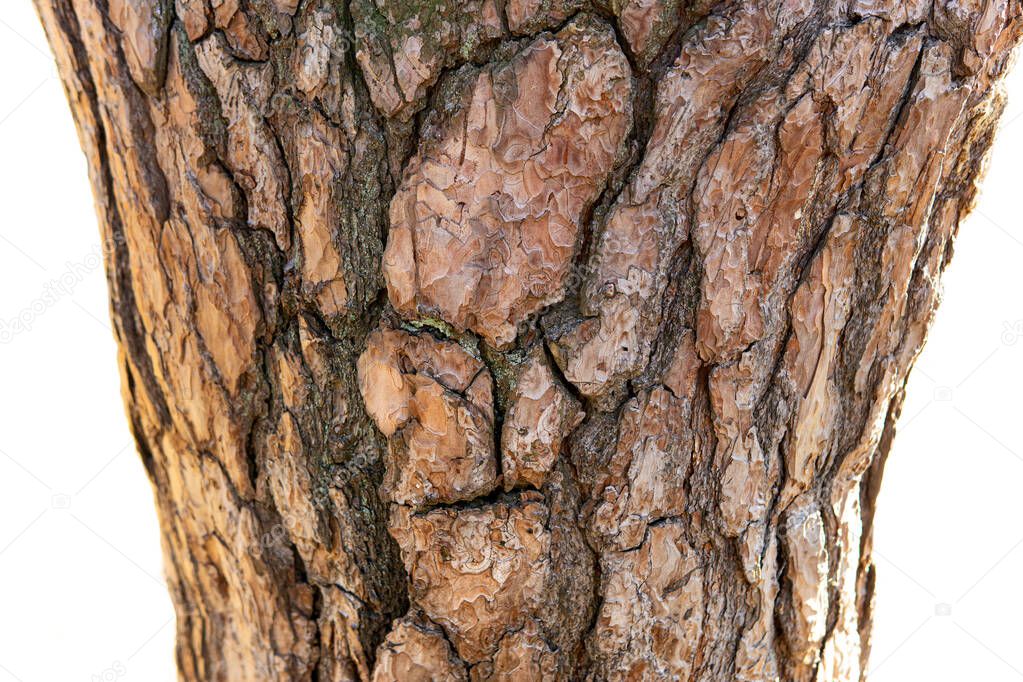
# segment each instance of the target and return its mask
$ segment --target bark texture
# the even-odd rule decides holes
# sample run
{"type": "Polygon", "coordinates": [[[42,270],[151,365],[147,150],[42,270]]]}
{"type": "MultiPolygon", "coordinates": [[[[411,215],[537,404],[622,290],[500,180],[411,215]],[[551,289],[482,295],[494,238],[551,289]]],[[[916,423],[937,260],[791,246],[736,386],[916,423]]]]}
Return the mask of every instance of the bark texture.
{"type": "Polygon", "coordinates": [[[107,266],[128,417],[157,495],[183,680],[795,680],[858,680],[868,657],[874,576],[870,531],[876,495],[908,372],[924,340],[958,223],[967,210],[1003,103],[996,87],[1023,26],[1019,0],[35,0],[63,77],[89,164],[103,236],[113,246],[107,266]]]}

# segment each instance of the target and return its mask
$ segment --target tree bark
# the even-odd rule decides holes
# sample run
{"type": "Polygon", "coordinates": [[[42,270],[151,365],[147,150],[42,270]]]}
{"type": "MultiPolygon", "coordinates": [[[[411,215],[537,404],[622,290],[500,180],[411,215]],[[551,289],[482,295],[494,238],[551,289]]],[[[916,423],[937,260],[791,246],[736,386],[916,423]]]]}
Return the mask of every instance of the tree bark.
{"type": "Polygon", "coordinates": [[[874,581],[870,522],[906,379],[926,334],[959,222],[969,208],[1002,105],[997,86],[1023,25],[1019,0],[35,0],[62,75],[89,165],[102,233],[127,414],[157,498],[169,586],[177,613],[177,660],[182,680],[856,680],[866,674],[874,581]]]}

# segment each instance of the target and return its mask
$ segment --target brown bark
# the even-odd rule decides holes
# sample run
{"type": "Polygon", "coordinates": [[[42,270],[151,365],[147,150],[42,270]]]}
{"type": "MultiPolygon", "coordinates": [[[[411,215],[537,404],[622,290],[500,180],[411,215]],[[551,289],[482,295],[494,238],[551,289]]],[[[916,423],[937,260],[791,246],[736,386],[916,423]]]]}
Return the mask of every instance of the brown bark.
{"type": "Polygon", "coordinates": [[[183,680],[854,680],[865,674],[874,580],[870,535],[874,503],[908,372],[923,342],[959,221],[968,209],[1002,104],[996,87],[1023,25],[1019,0],[94,0],[36,0],[63,77],[89,164],[103,236],[116,246],[107,264],[127,413],[157,496],[169,582],[178,617],[178,663],[183,680]]]}

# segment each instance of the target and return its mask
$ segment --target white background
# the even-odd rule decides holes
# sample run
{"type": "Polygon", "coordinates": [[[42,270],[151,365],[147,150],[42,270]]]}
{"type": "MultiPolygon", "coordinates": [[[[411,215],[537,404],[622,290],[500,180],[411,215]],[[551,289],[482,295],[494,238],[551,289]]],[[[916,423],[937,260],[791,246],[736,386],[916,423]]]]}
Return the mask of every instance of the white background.
{"type": "MultiPolygon", "coordinates": [[[[3,0],[0,19],[0,324],[23,315],[32,326],[0,346],[0,681],[136,680],[151,682],[174,681],[172,609],[163,584],[158,531],[150,486],[131,442],[122,408],[99,242],[85,164],[45,38],[28,1],[3,0]],[[65,285],[47,305],[43,298],[52,282],[65,285]]],[[[1023,152],[1023,66],[1009,84],[1010,101],[977,210],[960,229],[955,258],[945,277],[946,295],[925,350],[914,370],[894,452],[889,460],[875,525],[879,581],[871,680],[1016,680],[1023,677],[1023,586],[1023,438],[1020,391],[1023,374],[1023,239],[1019,160],[1023,152]]]]}

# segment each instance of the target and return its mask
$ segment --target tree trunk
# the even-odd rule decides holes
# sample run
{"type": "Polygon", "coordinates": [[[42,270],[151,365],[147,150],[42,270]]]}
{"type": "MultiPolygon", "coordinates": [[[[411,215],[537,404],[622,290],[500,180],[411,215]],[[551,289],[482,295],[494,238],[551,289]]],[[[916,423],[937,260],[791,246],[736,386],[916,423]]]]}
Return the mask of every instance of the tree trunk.
{"type": "Polygon", "coordinates": [[[177,658],[182,680],[854,680],[863,677],[868,654],[874,577],[870,531],[875,499],[909,370],[924,340],[958,223],[969,207],[1003,101],[995,88],[1023,26],[1020,0],[35,0],[63,77],[89,165],[108,255],[107,269],[128,417],[156,492],[169,583],[177,614],[177,658]]]}

